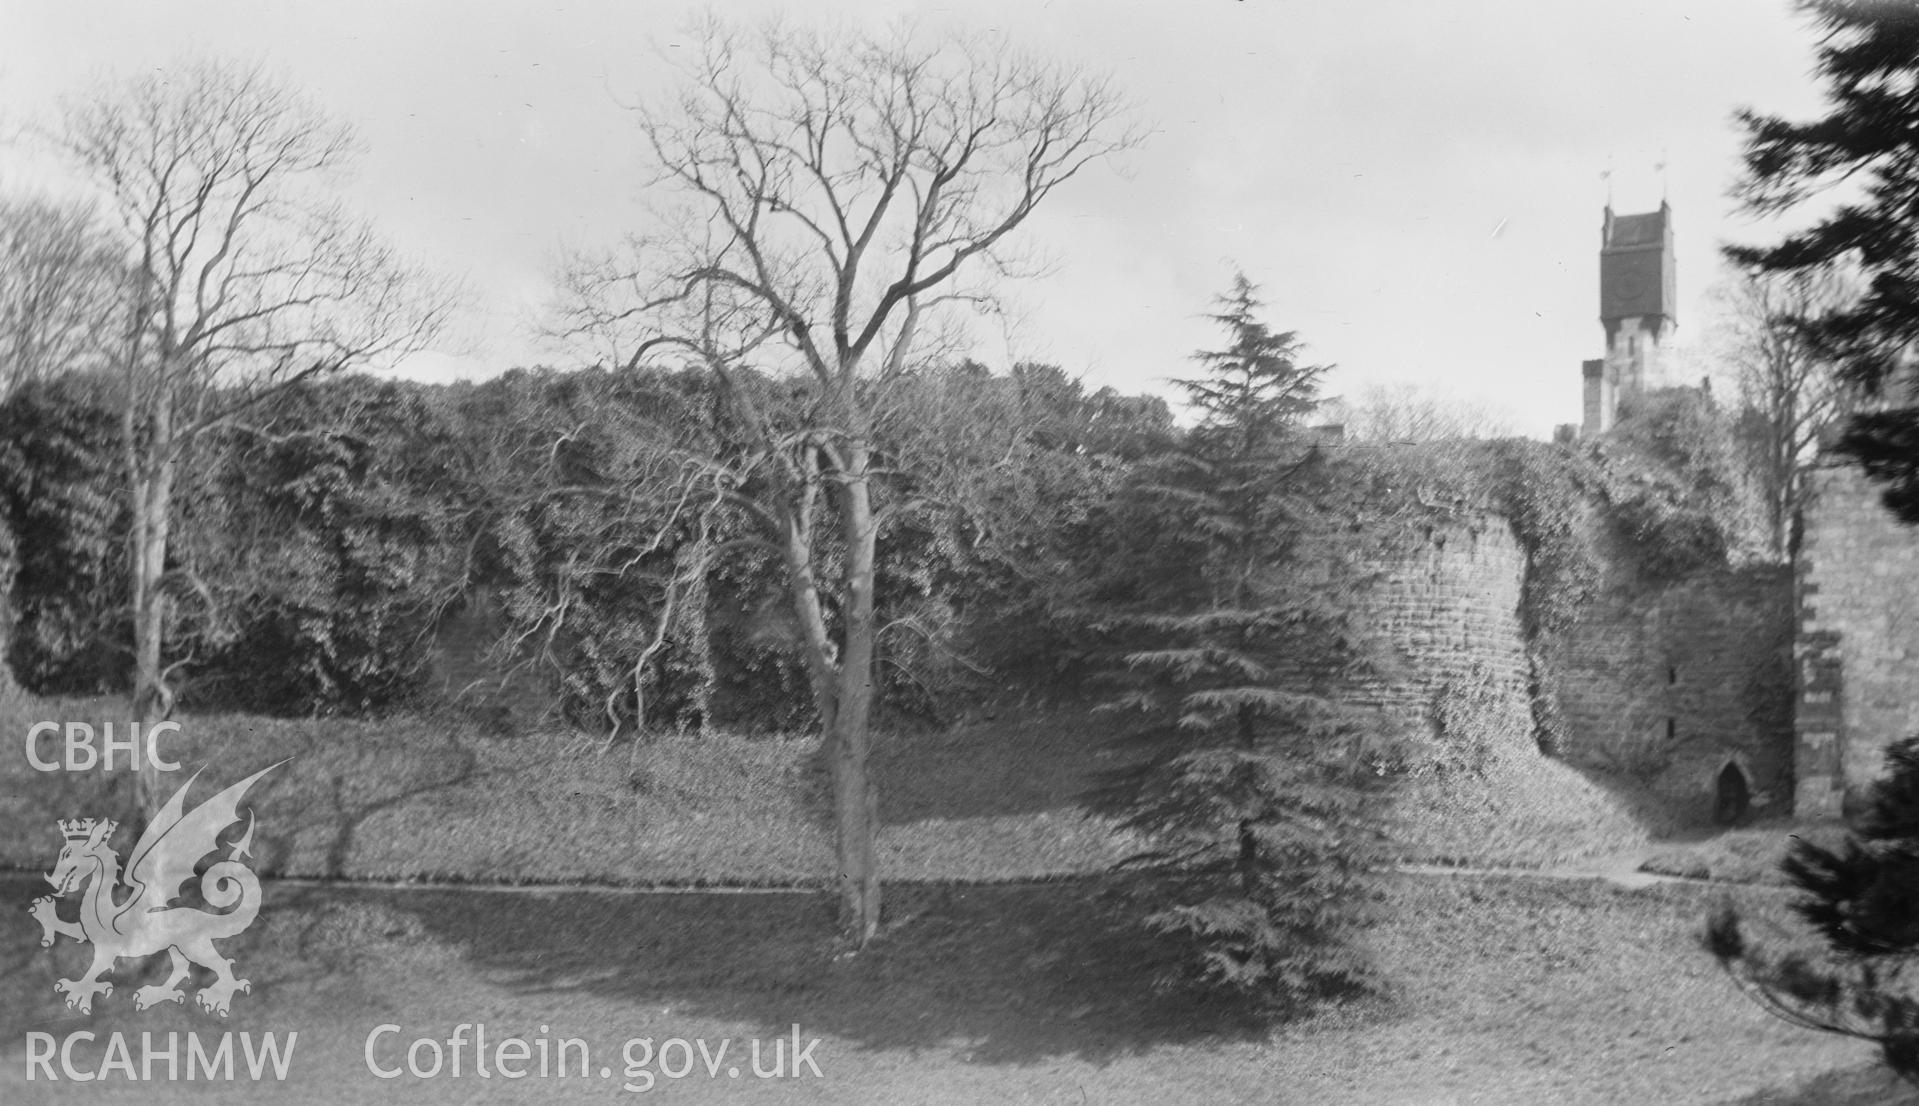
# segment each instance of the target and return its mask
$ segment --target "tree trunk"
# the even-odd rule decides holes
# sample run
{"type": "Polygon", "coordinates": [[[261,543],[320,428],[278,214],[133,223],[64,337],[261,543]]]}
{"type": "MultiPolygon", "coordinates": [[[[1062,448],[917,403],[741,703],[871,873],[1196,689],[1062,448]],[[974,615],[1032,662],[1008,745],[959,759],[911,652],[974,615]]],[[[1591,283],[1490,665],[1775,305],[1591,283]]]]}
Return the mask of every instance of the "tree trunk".
{"type": "Polygon", "coordinates": [[[877,628],[875,617],[876,522],[870,496],[867,449],[863,443],[851,443],[839,490],[841,524],[847,558],[845,572],[844,644],[838,676],[837,708],[827,732],[835,804],[837,877],[841,932],[861,948],[878,933],[882,898],[875,845],[878,830],[877,793],[869,773],[870,727],[877,628]]]}
{"type": "Polygon", "coordinates": [[[1767,444],[1766,500],[1768,535],[1774,555],[1784,559],[1788,554],[1790,515],[1793,497],[1793,484],[1797,459],[1793,454],[1789,427],[1780,422],[1769,429],[1771,439],[1767,444]]]}
{"type": "Polygon", "coordinates": [[[837,714],[837,670],[838,652],[829,637],[811,560],[811,551],[800,529],[789,518],[786,522],[784,553],[788,578],[788,591],[802,635],[809,682],[823,731],[831,734],[837,714]]]}
{"type": "MultiPolygon", "coordinates": [[[[1242,894],[1250,900],[1256,897],[1259,885],[1258,843],[1253,821],[1241,818],[1237,827],[1237,846],[1236,866],[1242,894]]],[[[1242,748],[1250,753],[1257,750],[1256,714],[1248,707],[1243,705],[1236,710],[1236,732],[1242,748]]]]}
{"type": "MultiPolygon", "coordinates": [[[[145,441],[129,440],[132,520],[129,548],[134,643],[133,710],[142,740],[171,713],[171,698],[165,685],[163,652],[168,602],[161,585],[167,559],[175,463],[171,404],[165,398],[155,404],[145,441]]],[[[158,811],[162,799],[159,771],[143,755],[138,764],[139,803],[150,813],[158,811]]]]}
{"type": "Polygon", "coordinates": [[[790,601],[802,633],[809,680],[823,732],[833,792],[836,869],[835,884],[842,935],[861,948],[878,932],[880,896],[875,843],[877,829],[876,798],[869,772],[872,671],[877,630],[874,620],[875,527],[868,483],[866,451],[863,446],[853,450],[846,470],[836,474],[839,489],[835,496],[848,556],[842,580],[843,643],[837,647],[829,634],[815,570],[805,500],[797,508],[783,503],[779,510],[790,601]]]}
{"type": "Polygon", "coordinates": [[[18,688],[10,662],[11,645],[13,630],[12,589],[10,580],[0,580],[0,698],[6,697],[18,688]]]}
{"type": "Polygon", "coordinates": [[[19,549],[6,518],[0,515],[0,698],[18,689],[10,663],[11,647],[15,623],[14,606],[14,594],[18,568],[19,549]]]}

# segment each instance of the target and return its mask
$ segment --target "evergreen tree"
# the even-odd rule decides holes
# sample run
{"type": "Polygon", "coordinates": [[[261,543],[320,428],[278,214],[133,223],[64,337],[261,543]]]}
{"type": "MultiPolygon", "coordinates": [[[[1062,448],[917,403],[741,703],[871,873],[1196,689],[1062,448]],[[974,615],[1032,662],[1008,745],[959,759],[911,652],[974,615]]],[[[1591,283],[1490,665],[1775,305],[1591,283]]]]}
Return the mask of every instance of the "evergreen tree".
{"type": "Polygon", "coordinates": [[[1881,400],[1880,409],[1853,417],[1840,446],[1875,478],[1888,483],[1887,504],[1908,522],[1919,522],[1919,409],[1911,368],[1919,333],[1919,99],[1912,91],[1919,78],[1919,8],[1910,4],[1848,0],[1799,0],[1822,34],[1814,69],[1826,86],[1828,109],[1821,118],[1801,123],[1744,111],[1740,118],[1746,130],[1746,176],[1740,191],[1750,211],[1766,214],[1784,212],[1844,184],[1844,198],[1812,225],[1770,246],[1729,248],[1729,258],[1760,272],[1803,273],[1854,265],[1865,280],[1863,293],[1840,307],[1789,320],[1800,327],[1814,355],[1831,361],[1847,381],[1881,400]]]}
{"type": "Polygon", "coordinates": [[[1146,925],[1172,941],[1175,952],[1160,982],[1220,990],[1261,1003],[1286,1005],[1368,984],[1370,969],[1345,939],[1366,915],[1371,861],[1368,810],[1378,791],[1384,756],[1365,718],[1328,695],[1359,660],[1328,572],[1311,572],[1301,540],[1325,466],[1299,431],[1328,367],[1302,364],[1297,336],[1261,324],[1256,288],[1241,275],[1213,318],[1232,335],[1228,348],[1196,354],[1204,373],[1177,383],[1200,418],[1183,448],[1147,463],[1118,514],[1114,533],[1121,552],[1097,627],[1122,659],[1113,709],[1136,713],[1144,725],[1123,740],[1138,747],[1125,768],[1109,774],[1094,803],[1150,844],[1125,864],[1142,877],[1129,885],[1146,909],[1146,925]]]}
{"type": "Polygon", "coordinates": [[[1797,837],[1781,867],[1805,895],[1793,908],[1825,944],[1827,955],[1769,949],[1753,943],[1737,910],[1727,905],[1711,920],[1706,935],[1707,946],[1740,986],[1766,1009],[1794,1025],[1877,1042],[1886,1063],[1903,1078],[1919,1086],[1919,1003],[1904,972],[1919,949],[1919,738],[1909,738],[1887,749],[1887,774],[1874,784],[1864,813],[1839,849],[1828,849],[1797,837]]]}

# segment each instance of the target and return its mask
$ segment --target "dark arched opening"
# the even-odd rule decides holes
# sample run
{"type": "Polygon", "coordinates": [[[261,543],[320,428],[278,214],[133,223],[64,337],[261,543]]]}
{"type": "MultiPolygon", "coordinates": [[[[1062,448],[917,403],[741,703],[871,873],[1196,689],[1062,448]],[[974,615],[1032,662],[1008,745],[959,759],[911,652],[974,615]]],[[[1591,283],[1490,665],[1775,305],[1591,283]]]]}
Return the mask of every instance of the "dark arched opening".
{"type": "Polygon", "coordinates": [[[1745,773],[1736,763],[1728,762],[1718,775],[1715,791],[1714,820],[1721,825],[1736,825],[1745,819],[1750,810],[1751,794],[1749,783],[1745,773]]]}

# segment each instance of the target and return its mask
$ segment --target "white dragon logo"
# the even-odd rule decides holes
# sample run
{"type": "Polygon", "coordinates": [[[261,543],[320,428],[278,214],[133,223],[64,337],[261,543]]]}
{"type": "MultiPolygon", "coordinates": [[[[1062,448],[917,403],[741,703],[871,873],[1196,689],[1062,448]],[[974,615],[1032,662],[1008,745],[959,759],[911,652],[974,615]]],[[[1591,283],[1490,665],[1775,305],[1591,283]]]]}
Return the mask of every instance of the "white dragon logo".
{"type": "Polygon", "coordinates": [[[201,896],[215,912],[188,906],[170,906],[202,857],[216,850],[218,834],[238,821],[237,806],[247,790],[278,763],[228,787],[183,815],[184,798],[199,772],[171,796],[132,849],[123,881],[119,858],[108,842],[119,823],[91,818],[57,823],[67,842],[47,879],[57,894],[39,897],[28,908],[43,927],[42,947],[51,946],[59,934],[94,946],[92,966],[77,979],[59,979],[54,990],[66,994],[66,1006],[90,1014],[94,995],[110,995],[114,986],[103,978],[118,958],[149,956],[165,949],[171,957],[171,974],[164,984],[139,987],[133,996],[138,1011],[165,1001],[184,1002],[181,986],[193,962],[213,971],[217,979],[199,990],[196,1002],[210,1012],[226,1016],[235,991],[250,991],[250,981],[234,977],[232,961],[218,953],[211,942],[240,934],[255,920],[260,904],[259,879],[237,858],[248,855],[253,831],[251,811],[245,835],[199,877],[201,896]],[[77,921],[64,921],[56,915],[56,903],[86,886],[77,921]]]}

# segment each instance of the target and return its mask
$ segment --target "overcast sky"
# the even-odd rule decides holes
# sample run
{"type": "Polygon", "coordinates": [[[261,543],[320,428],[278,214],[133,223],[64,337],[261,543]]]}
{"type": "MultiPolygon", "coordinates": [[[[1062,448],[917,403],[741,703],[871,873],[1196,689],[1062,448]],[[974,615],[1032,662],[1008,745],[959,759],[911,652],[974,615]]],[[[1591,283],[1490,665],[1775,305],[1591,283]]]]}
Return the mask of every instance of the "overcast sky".
{"type": "MultiPolygon", "coordinates": [[[[1601,354],[1596,255],[1609,166],[1616,210],[1632,213],[1670,200],[1679,239],[1680,339],[1699,342],[1719,243],[1768,236],[1737,213],[1727,191],[1737,173],[1736,107],[1805,116],[1819,105],[1809,74],[1813,33],[1783,0],[1389,0],[1139,0],[910,3],[873,1],[830,4],[718,3],[719,12],[749,17],[783,6],[793,17],[888,21],[904,16],[1003,31],[1021,45],[1109,70],[1155,130],[1146,146],[1117,166],[1076,180],[1029,223],[1029,242],[1056,262],[1051,277],[1012,289],[1017,323],[973,352],[988,364],[1050,360],[1096,384],[1156,392],[1219,334],[1199,316],[1239,267],[1264,287],[1270,324],[1299,331],[1315,359],[1338,364],[1331,391],[1414,383],[1509,409],[1521,430],[1539,437],[1579,416],[1579,361],[1601,354]]],[[[652,86],[692,8],[667,3],[119,2],[0,2],[0,106],[19,124],[103,72],[165,67],[198,53],[267,61],[359,128],[367,146],[352,200],[422,259],[468,278],[477,296],[456,350],[418,362],[417,373],[479,375],[521,363],[566,363],[530,329],[548,296],[547,272],[562,243],[591,244],[638,223],[636,133],[619,103],[652,86]]],[[[45,180],[19,151],[0,151],[0,187],[34,186],[45,180]]]]}

